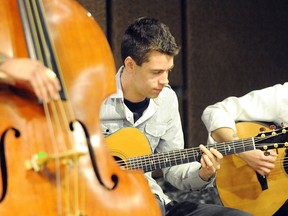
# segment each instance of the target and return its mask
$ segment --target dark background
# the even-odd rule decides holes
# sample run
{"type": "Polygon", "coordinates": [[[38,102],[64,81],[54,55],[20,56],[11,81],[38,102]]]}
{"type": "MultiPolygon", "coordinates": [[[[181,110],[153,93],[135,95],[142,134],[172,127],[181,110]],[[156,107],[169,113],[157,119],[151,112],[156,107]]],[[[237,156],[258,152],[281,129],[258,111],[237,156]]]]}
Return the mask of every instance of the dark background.
{"type": "Polygon", "coordinates": [[[205,143],[207,138],[207,132],[201,120],[201,115],[205,107],[209,105],[224,99],[229,96],[240,96],[252,90],[266,87],[279,83],[283,83],[287,80],[288,56],[287,31],[288,25],[288,1],[272,0],[167,0],[78,0],[94,17],[105,33],[112,49],[117,67],[121,66],[120,51],[120,41],[125,28],[136,18],[142,16],[149,16],[157,18],[169,26],[178,43],[182,46],[181,53],[175,59],[175,68],[170,76],[170,83],[178,96],[183,126],[187,147],[197,146],[201,143],[205,143]]]}

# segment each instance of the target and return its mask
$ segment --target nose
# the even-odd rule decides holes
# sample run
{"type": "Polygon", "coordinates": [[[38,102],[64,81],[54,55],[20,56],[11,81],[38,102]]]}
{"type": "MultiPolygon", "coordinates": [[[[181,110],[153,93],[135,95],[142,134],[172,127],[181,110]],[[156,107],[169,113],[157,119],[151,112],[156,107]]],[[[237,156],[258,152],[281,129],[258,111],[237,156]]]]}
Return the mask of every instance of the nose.
{"type": "Polygon", "coordinates": [[[165,85],[169,84],[168,73],[168,71],[166,71],[162,73],[159,81],[161,83],[159,84],[165,85]]]}

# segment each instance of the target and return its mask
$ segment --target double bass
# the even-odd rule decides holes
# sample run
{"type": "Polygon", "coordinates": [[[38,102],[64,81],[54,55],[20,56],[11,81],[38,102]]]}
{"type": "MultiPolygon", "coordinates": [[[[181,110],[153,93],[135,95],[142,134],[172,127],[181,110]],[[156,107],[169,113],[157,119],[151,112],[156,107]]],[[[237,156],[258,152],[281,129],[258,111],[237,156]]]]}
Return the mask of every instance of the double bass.
{"type": "Polygon", "coordinates": [[[123,170],[118,166],[106,147],[105,140],[101,134],[99,112],[101,104],[105,98],[115,91],[115,66],[112,54],[106,38],[97,23],[89,13],[76,2],[72,0],[0,0],[0,52],[14,58],[27,57],[39,60],[54,71],[61,82],[62,89],[59,94],[61,99],[47,103],[40,103],[33,94],[4,84],[0,84],[0,163],[1,167],[0,186],[0,215],[73,215],[77,216],[104,215],[160,215],[160,210],[141,171],[131,171],[123,170]]]}

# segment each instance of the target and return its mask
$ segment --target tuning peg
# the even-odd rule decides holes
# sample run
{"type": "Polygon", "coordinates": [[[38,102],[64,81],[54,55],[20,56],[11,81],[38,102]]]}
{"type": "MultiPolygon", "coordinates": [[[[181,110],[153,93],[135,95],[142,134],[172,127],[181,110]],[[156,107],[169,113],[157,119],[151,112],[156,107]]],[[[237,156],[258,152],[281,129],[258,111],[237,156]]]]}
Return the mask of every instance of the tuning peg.
{"type": "Polygon", "coordinates": [[[259,131],[260,129],[260,132],[265,132],[266,128],[264,127],[260,127],[259,131]]]}
{"type": "Polygon", "coordinates": [[[279,146],[276,142],[273,146],[274,146],[274,149],[276,149],[276,153],[279,154],[278,150],[279,146]]]}
{"type": "Polygon", "coordinates": [[[275,133],[276,126],[274,125],[270,125],[269,127],[272,131],[272,135],[276,135],[276,131],[275,133]]]}
{"type": "Polygon", "coordinates": [[[266,128],[264,127],[260,127],[260,129],[259,129],[261,134],[261,138],[265,138],[265,134],[266,128]]]}
{"type": "Polygon", "coordinates": [[[282,129],[282,133],[285,134],[287,132],[285,126],[283,122],[281,124],[282,129]]]}

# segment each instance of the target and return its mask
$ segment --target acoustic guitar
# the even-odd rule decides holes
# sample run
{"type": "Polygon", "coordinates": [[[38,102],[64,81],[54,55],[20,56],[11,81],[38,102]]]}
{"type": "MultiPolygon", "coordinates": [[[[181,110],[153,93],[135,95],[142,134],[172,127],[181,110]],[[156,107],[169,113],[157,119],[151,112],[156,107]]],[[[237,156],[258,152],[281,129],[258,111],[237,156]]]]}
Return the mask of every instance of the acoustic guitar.
{"type": "MultiPolygon", "coordinates": [[[[110,152],[122,169],[135,170],[133,169],[142,170],[148,172],[164,168],[187,163],[200,160],[202,153],[199,147],[195,147],[184,149],[179,149],[166,152],[156,153],[152,154],[149,142],[144,134],[138,129],[130,127],[125,127],[108,136],[105,138],[110,152]]],[[[283,128],[276,130],[267,132],[263,132],[254,137],[247,138],[231,141],[217,143],[207,146],[208,148],[212,147],[215,148],[225,156],[257,149],[265,151],[269,149],[275,149],[279,151],[279,149],[284,147],[288,148],[288,133],[286,133],[287,128],[283,128]]]]}
{"type": "MultiPolygon", "coordinates": [[[[220,171],[217,173],[216,184],[220,198],[224,206],[241,209],[251,213],[256,216],[271,216],[281,207],[288,198],[288,167],[287,144],[286,149],[282,148],[277,149],[278,155],[274,168],[269,175],[264,178],[257,175],[255,171],[250,168],[245,162],[235,155],[229,155],[222,160],[220,171]],[[263,188],[263,184],[267,186],[263,188]]],[[[240,122],[236,124],[238,137],[242,138],[249,137],[256,135],[261,127],[265,127],[266,131],[272,131],[265,125],[254,122],[240,122]]]]}
{"type": "MultiPolygon", "coordinates": [[[[239,140],[219,143],[207,147],[214,147],[225,156],[220,170],[217,175],[216,182],[220,197],[224,206],[238,208],[253,213],[253,215],[270,216],[280,207],[287,197],[287,165],[287,156],[281,148],[285,147],[287,152],[288,146],[288,136],[286,132],[286,128],[260,133],[255,137],[245,138],[239,140]],[[268,189],[263,192],[255,174],[243,161],[232,154],[248,151],[258,149],[265,151],[269,149],[276,149],[279,153],[279,159],[276,163],[276,167],[271,174],[267,177],[268,181],[268,189]]],[[[137,128],[123,128],[107,137],[106,142],[110,152],[122,169],[139,169],[146,172],[200,160],[202,154],[199,147],[169,151],[160,153],[152,154],[149,143],[145,135],[137,128]]],[[[238,127],[242,126],[248,130],[248,127],[243,123],[237,123],[238,127]]],[[[261,125],[255,125],[257,132],[261,125]]],[[[253,123],[247,123],[247,125],[251,125],[253,123]]]]}

